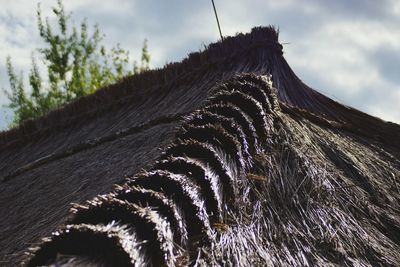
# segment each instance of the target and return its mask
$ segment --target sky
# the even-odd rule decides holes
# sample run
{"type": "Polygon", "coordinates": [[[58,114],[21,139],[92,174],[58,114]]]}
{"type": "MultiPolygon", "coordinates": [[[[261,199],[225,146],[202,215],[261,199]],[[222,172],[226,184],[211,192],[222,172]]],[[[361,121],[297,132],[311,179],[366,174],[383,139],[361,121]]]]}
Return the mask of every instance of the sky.
{"type": "MultiPolygon", "coordinates": [[[[233,35],[239,32],[249,32],[253,26],[276,25],[280,31],[280,40],[284,44],[284,56],[297,75],[309,86],[342,103],[389,121],[400,123],[400,0],[282,0],[276,1],[268,0],[215,0],[223,35],[233,35]]],[[[145,0],[64,0],[65,10],[72,13],[72,20],[77,24],[86,17],[90,26],[97,23],[105,35],[104,44],[110,48],[119,43],[122,48],[129,50],[132,56],[138,60],[143,40],[147,37],[152,67],[162,67],[165,63],[179,61],[189,53],[201,50],[208,44],[220,39],[212,7],[211,0],[145,0]]],[[[32,51],[44,45],[38,36],[36,16],[37,5],[40,1],[43,15],[52,18],[51,7],[56,5],[56,1],[17,0],[9,1],[3,0],[0,12],[0,89],[8,89],[8,80],[5,65],[7,55],[11,56],[15,70],[27,75],[30,68],[32,51]]],[[[0,91],[0,130],[6,128],[12,112],[4,107],[8,100],[4,93],[0,91]]]]}

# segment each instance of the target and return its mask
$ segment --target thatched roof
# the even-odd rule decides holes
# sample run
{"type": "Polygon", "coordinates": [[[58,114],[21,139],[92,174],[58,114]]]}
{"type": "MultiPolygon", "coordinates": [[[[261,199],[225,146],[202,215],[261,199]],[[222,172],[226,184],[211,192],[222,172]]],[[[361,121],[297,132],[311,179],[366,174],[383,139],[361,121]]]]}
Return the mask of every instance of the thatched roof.
{"type": "Polygon", "coordinates": [[[400,126],[371,116],[331,100],[305,85],[293,72],[284,59],[277,32],[272,28],[255,28],[248,34],[227,38],[221,43],[212,44],[203,52],[192,54],[181,62],[125,79],[37,120],[30,121],[18,128],[0,134],[0,265],[12,265],[25,259],[30,265],[73,262],[127,265],[144,263],[182,265],[195,262],[207,265],[350,265],[398,265],[400,261],[400,126]],[[29,247],[35,248],[27,258],[23,256],[29,247]],[[68,216],[71,202],[83,204],[75,205],[68,216]]]}

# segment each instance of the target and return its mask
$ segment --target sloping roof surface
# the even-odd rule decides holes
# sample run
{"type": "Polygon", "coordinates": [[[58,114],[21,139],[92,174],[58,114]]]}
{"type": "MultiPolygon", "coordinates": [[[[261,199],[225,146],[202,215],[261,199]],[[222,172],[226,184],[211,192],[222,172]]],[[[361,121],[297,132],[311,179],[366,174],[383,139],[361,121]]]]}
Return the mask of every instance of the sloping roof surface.
{"type": "MultiPolygon", "coordinates": [[[[150,169],[161,152],[160,148],[174,141],[183,121],[181,116],[204,107],[206,98],[221,89],[220,82],[236,81],[233,86],[240,87],[255,80],[264,80],[268,88],[267,77],[271,76],[280,108],[266,121],[273,122],[269,134],[257,138],[262,150],[251,153],[252,166],[244,169],[248,182],[235,190],[252,194],[240,194],[244,207],[242,211],[229,211],[229,220],[225,218],[212,225],[210,231],[218,231],[217,239],[212,241],[214,251],[202,250],[198,260],[209,263],[242,265],[267,263],[276,265],[337,264],[372,264],[395,265],[399,262],[400,144],[400,126],[381,120],[340,104],[311,89],[299,80],[284,60],[276,31],[271,28],[256,28],[249,34],[228,38],[224,42],[210,45],[206,51],[193,54],[181,62],[126,79],[37,120],[29,122],[17,129],[0,134],[0,210],[0,233],[1,258],[6,265],[18,262],[27,248],[52,232],[65,220],[71,202],[81,202],[112,190],[112,184],[123,183],[123,177],[130,177],[144,168],[150,169]],[[252,73],[244,81],[237,81],[242,73],[252,73]]],[[[261,127],[256,118],[250,118],[255,129],[261,127]]],[[[188,260],[193,260],[192,250],[188,260]]]]}

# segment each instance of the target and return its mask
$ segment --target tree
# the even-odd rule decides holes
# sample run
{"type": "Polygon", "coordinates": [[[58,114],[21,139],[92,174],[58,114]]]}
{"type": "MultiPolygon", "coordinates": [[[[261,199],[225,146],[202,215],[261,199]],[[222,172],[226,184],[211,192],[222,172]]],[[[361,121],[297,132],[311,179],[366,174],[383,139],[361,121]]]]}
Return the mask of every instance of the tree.
{"type": "Polygon", "coordinates": [[[7,106],[14,111],[12,126],[17,125],[26,120],[44,115],[54,109],[85,95],[90,94],[102,87],[119,80],[124,76],[139,73],[149,68],[150,57],[147,47],[147,40],[144,40],[140,65],[135,60],[129,68],[130,63],[129,52],[121,48],[119,44],[109,51],[101,44],[104,37],[100,32],[98,25],[94,26],[92,33],[89,32],[87,20],[82,21],[79,28],[70,23],[71,13],[66,14],[61,0],[57,1],[57,6],[52,9],[57,19],[57,32],[54,32],[48,17],[43,21],[40,5],[38,3],[37,14],[38,28],[41,39],[45,42],[45,47],[37,50],[47,73],[47,79],[42,79],[35,54],[32,52],[32,64],[28,79],[30,88],[25,88],[23,80],[23,74],[17,75],[14,71],[10,57],[7,58],[6,66],[10,85],[9,90],[4,90],[10,102],[7,106]]]}

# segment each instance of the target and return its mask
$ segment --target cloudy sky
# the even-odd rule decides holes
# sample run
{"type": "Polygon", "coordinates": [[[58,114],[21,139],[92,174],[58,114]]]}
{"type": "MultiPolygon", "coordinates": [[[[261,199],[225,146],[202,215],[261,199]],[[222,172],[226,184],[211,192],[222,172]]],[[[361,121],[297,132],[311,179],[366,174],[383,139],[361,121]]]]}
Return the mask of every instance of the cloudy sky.
{"type": "MultiPolygon", "coordinates": [[[[274,24],[280,28],[280,42],[287,43],[284,47],[285,57],[299,77],[312,87],[336,100],[386,120],[400,123],[400,0],[284,0],[274,1],[248,0],[244,1],[214,0],[219,14],[223,35],[232,35],[238,32],[248,32],[254,26],[274,24]]],[[[130,50],[134,57],[138,58],[143,39],[148,38],[152,67],[161,67],[167,62],[179,61],[191,51],[198,51],[211,42],[218,40],[218,33],[210,0],[145,0],[69,0],[64,3],[67,11],[73,11],[73,20],[78,24],[85,16],[90,24],[98,23],[102,32],[106,34],[105,43],[109,48],[120,42],[122,48],[130,50]]],[[[16,70],[27,74],[29,70],[31,52],[42,45],[37,33],[35,12],[38,1],[30,0],[3,1],[0,11],[0,88],[8,88],[8,81],[5,68],[6,55],[10,55],[16,70]]],[[[2,107],[0,111],[0,129],[5,129],[10,111],[2,107]]],[[[46,0],[41,3],[44,15],[51,15],[50,8],[56,4],[56,0],[46,0]]],[[[0,96],[0,105],[7,105],[7,99],[1,91],[0,96]]]]}

